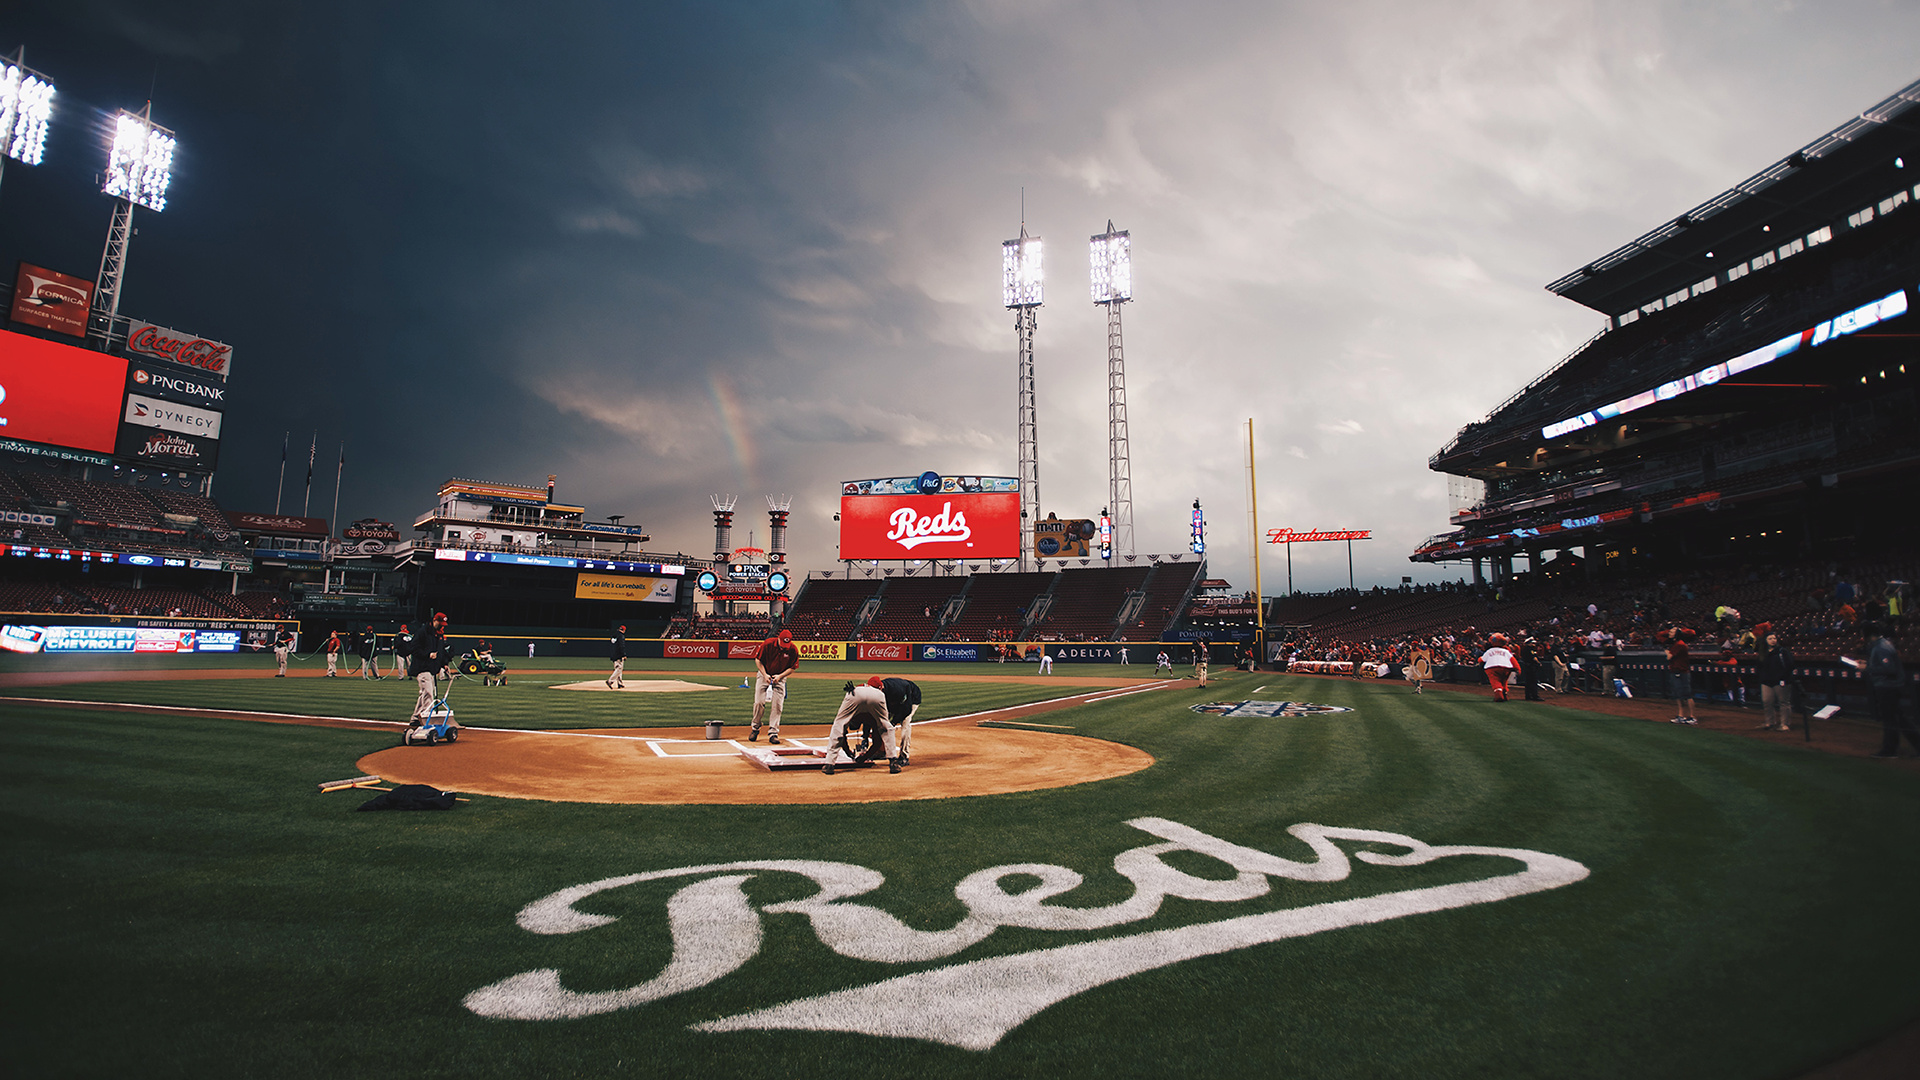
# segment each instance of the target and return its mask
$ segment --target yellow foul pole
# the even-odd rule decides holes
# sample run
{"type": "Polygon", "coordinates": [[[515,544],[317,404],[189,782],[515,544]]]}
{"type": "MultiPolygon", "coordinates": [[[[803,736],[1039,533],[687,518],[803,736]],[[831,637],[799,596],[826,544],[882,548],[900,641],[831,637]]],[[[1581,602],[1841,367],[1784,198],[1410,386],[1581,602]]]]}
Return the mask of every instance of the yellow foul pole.
{"type": "Polygon", "coordinates": [[[1261,534],[1258,522],[1257,495],[1257,474],[1255,461],[1253,437],[1253,418],[1247,421],[1248,432],[1247,455],[1249,478],[1249,493],[1252,516],[1253,535],[1252,540],[1256,622],[1255,663],[1263,662],[1265,658],[1264,617],[1264,607],[1260,565],[1261,534]]]}

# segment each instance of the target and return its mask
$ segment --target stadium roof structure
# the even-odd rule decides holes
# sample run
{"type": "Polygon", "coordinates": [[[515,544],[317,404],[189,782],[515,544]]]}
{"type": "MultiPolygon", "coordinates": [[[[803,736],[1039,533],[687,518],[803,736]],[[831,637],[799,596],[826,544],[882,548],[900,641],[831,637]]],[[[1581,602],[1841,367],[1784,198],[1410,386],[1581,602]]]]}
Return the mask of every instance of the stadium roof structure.
{"type": "Polygon", "coordinates": [[[1882,197],[1894,179],[1903,174],[1920,181],[1920,80],[1916,80],[1864,112],[1737,185],[1547,286],[1549,290],[1614,318],[1723,272],[1728,267],[1795,236],[1804,235],[1882,197]]]}

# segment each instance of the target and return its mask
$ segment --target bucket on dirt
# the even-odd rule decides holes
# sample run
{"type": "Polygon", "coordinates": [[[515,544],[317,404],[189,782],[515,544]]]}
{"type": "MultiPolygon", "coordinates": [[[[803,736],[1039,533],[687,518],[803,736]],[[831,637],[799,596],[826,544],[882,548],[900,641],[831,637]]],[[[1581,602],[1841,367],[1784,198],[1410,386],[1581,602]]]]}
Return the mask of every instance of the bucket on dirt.
{"type": "Polygon", "coordinates": [[[707,721],[705,725],[706,731],[706,738],[709,740],[720,740],[722,737],[723,721],[707,721]]]}

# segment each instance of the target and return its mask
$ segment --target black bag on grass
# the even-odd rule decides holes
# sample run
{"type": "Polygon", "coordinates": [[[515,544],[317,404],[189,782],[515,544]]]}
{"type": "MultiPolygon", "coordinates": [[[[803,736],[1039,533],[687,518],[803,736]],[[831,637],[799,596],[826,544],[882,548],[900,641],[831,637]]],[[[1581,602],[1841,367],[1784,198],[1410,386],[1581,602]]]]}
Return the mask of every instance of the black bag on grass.
{"type": "Polygon", "coordinates": [[[357,807],[358,811],[403,810],[450,810],[456,806],[455,793],[442,791],[426,785],[399,785],[392,790],[380,794],[357,807]]]}

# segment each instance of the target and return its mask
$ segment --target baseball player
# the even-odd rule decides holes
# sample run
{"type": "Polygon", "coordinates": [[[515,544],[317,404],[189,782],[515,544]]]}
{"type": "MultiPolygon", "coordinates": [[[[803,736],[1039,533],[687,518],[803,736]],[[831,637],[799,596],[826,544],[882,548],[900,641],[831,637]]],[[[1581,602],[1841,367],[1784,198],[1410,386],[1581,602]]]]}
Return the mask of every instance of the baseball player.
{"type": "Polygon", "coordinates": [[[1122,666],[1129,666],[1128,646],[1122,645],[1118,652],[1119,664],[1122,666]]]}
{"type": "Polygon", "coordinates": [[[419,690],[415,709],[412,715],[409,731],[422,725],[436,699],[436,677],[445,669],[452,658],[451,648],[445,635],[448,618],[444,613],[435,613],[428,627],[414,641],[409,658],[409,672],[416,680],[419,690]]]}
{"type": "Polygon", "coordinates": [[[626,626],[621,624],[611,639],[610,657],[613,665],[611,673],[605,681],[609,689],[619,689],[624,687],[623,673],[626,656],[626,626]]]}
{"type": "Polygon", "coordinates": [[[1039,662],[1039,675],[1052,675],[1053,659],[1043,642],[1037,646],[1039,662]]]}
{"type": "Polygon", "coordinates": [[[273,648],[278,670],[275,677],[286,677],[289,656],[295,640],[294,634],[283,626],[274,637],[273,648]]]}
{"type": "Polygon", "coordinates": [[[834,774],[841,744],[850,721],[859,718],[870,727],[878,726],[885,751],[889,759],[890,773],[900,773],[901,765],[895,754],[894,729],[890,719],[886,696],[879,687],[849,682],[845,686],[845,696],[833,722],[829,737],[829,746],[822,772],[829,776],[834,774]]]}
{"type": "Polygon", "coordinates": [[[1157,677],[1163,670],[1170,678],[1172,674],[1172,669],[1170,657],[1163,648],[1157,655],[1156,660],[1156,667],[1154,673],[1157,677]]]}
{"type": "Polygon", "coordinates": [[[1506,647],[1508,640],[1503,634],[1493,634],[1490,639],[1490,646],[1482,655],[1481,660],[1489,682],[1493,689],[1494,700],[1502,702],[1507,700],[1508,684],[1518,667],[1517,661],[1506,647]]]}
{"type": "Polygon", "coordinates": [[[1208,684],[1209,647],[1207,643],[1201,642],[1196,644],[1194,654],[1194,678],[1198,681],[1199,688],[1205,688],[1208,684]]]}
{"type": "Polygon", "coordinates": [[[787,690],[787,679],[797,667],[798,651],[793,644],[790,630],[784,629],[762,643],[756,655],[756,678],[749,741],[756,741],[760,732],[763,709],[768,713],[769,744],[779,745],[780,722],[787,690]]]}
{"type": "Polygon", "coordinates": [[[909,764],[912,722],[922,701],[921,690],[916,683],[902,678],[894,677],[883,678],[876,675],[867,679],[867,685],[881,690],[886,699],[889,716],[894,722],[898,732],[896,739],[898,750],[897,761],[900,766],[909,764]]]}

